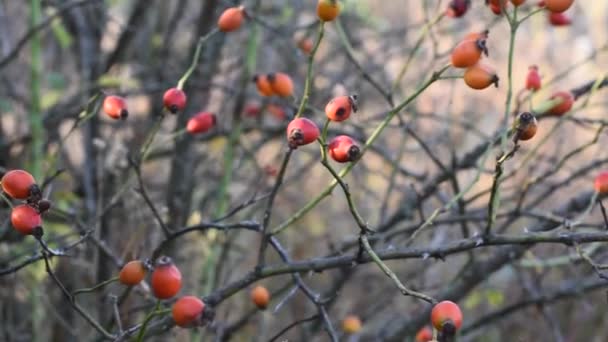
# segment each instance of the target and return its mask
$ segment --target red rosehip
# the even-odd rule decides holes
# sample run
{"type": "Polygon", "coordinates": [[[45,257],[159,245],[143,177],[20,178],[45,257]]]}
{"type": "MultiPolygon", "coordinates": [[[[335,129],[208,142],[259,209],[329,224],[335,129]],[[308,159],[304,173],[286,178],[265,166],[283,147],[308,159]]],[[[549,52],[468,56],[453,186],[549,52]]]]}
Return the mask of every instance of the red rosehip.
{"type": "Polygon", "coordinates": [[[29,205],[25,204],[21,204],[13,208],[11,212],[11,222],[13,227],[22,234],[27,235],[32,234],[35,228],[42,226],[42,220],[40,215],[36,209],[29,205]]]}
{"type": "Polygon", "coordinates": [[[608,194],[608,171],[602,171],[595,179],[594,187],[596,192],[600,194],[608,194]]]}
{"type": "Polygon", "coordinates": [[[452,0],[449,4],[446,13],[449,17],[458,18],[464,16],[468,10],[471,4],[471,0],[452,0]]]}
{"type": "Polygon", "coordinates": [[[432,340],[433,338],[433,334],[431,328],[428,326],[424,326],[426,327],[421,328],[416,335],[415,340],[417,342],[427,342],[432,340]]]}
{"type": "Polygon", "coordinates": [[[146,272],[143,262],[139,260],[133,260],[124,265],[119,274],[119,280],[122,284],[130,286],[134,286],[140,283],[144,279],[146,272]]]}
{"type": "Polygon", "coordinates": [[[341,96],[334,98],[326,105],[325,110],[326,115],[329,120],[338,122],[343,121],[349,118],[350,114],[357,111],[357,107],[356,103],[357,97],[355,94],[350,96],[341,96]]]}
{"type": "Polygon", "coordinates": [[[126,119],[129,115],[127,108],[126,101],[123,97],[112,95],[105,97],[103,104],[103,109],[106,114],[110,117],[114,119],[126,119]]]}
{"type": "Polygon", "coordinates": [[[167,110],[173,114],[175,114],[180,111],[181,111],[185,108],[187,97],[183,90],[176,88],[170,88],[164,93],[163,98],[163,102],[164,106],[167,110]]]}
{"type": "Polygon", "coordinates": [[[533,65],[529,67],[528,72],[526,79],[526,83],[525,87],[527,90],[536,91],[540,89],[541,87],[541,80],[537,65],[533,65]]]}
{"type": "Polygon", "coordinates": [[[565,11],[569,8],[570,8],[574,1],[575,0],[545,0],[544,2],[547,9],[552,12],[556,12],[560,13],[565,11]]]}
{"type": "Polygon", "coordinates": [[[569,26],[572,22],[570,18],[563,13],[553,12],[549,12],[548,17],[549,23],[553,26],[569,26]]]}
{"type": "Polygon", "coordinates": [[[169,257],[164,256],[159,258],[157,262],[151,278],[151,285],[154,296],[160,299],[167,299],[176,295],[181,288],[182,282],[182,274],[169,257]]]}
{"type": "Polygon", "coordinates": [[[193,134],[203,133],[208,131],[216,125],[216,116],[209,112],[200,112],[193,117],[187,122],[187,126],[186,128],[188,133],[193,134]]]}
{"type": "Polygon", "coordinates": [[[289,123],[287,127],[287,135],[289,146],[294,149],[300,146],[308,144],[313,142],[319,137],[320,133],[318,126],[314,122],[309,119],[305,118],[296,118],[289,123]]]}
{"type": "Polygon", "coordinates": [[[572,108],[574,101],[573,95],[569,92],[565,91],[558,91],[551,96],[549,100],[559,99],[563,100],[561,102],[550,109],[548,111],[549,114],[560,116],[568,112],[572,108]]]}
{"type": "Polygon", "coordinates": [[[328,150],[330,155],[336,162],[343,163],[353,161],[359,158],[361,152],[359,147],[353,139],[348,136],[344,135],[340,135],[331,140],[328,146],[328,150]]]}
{"type": "Polygon", "coordinates": [[[172,311],[172,315],[173,319],[177,326],[186,327],[200,325],[201,321],[201,316],[205,308],[205,303],[198,298],[194,296],[185,296],[180,298],[173,304],[172,311]]]}
{"type": "Polygon", "coordinates": [[[34,177],[26,171],[22,170],[11,170],[4,175],[0,181],[1,182],[2,190],[7,194],[13,198],[18,199],[27,199],[31,194],[32,190],[36,191],[35,187],[37,188],[34,177]]]}
{"type": "Polygon", "coordinates": [[[437,330],[442,331],[445,324],[449,322],[454,325],[454,327],[457,331],[462,325],[463,315],[458,305],[453,302],[445,300],[439,303],[434,306],[431,313],[431,321],[433,325],[437,330]]]}

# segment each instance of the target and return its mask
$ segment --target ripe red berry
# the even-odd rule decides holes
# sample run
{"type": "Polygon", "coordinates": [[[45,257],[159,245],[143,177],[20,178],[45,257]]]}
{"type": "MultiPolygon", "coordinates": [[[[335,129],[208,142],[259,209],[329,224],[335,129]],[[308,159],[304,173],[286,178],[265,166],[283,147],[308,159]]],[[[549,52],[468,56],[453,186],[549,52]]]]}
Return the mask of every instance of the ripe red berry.
{"type": "Polygon", "coordinates": [[[164,93],[163,98],[163,103],[165,108],[170,112],[174,114],[184,109],[187,101],[187,97],[183,90],[176,88],[170,88],[164,93]]]}
{"type": "Polygon", "coordinates": [[[357,111],[357,95],[352,95],[350,96],[341,96],[334,98],[326,105],[325,110],[326,115],[329,120],[338,122],[343,121],[349,118],[350,114],[357,111]]]}
{"type": "Polygon", "coordinates": [[[608,193],[608,171],[602,171],[595,179],[594,188],[596,192],[603,195],[608,193]]]}
{"type": "Polygon", "coordinates": [[[238,7],[232,7],[225,10],[222,14],[218,20],[218,26],[221,31],[225,32],[229,32],[237,30],[242,24],[244,17],[244,9],[243,5],[238,7]]]}
{"type": "Polygon", "coordinates": [[[447,16],[457,18],[464,16],[468,10],[471,4],[471,0],[452,0],[449,4],[446,13],[447,16]]]}
{"type": "Polygon", "coordinates": [[[551,96],[549,100],[554,100],[561,99],[561,102],[548,110],[548,114],[560,116],[568,112],[572,107],[574,102],[574,98],[571,92],[564,91],[558,91],[551,96]]]}
{"type": "Polygon", "coordinates": [[[540,89],[541,87],[541,80],[537,65],[533,65],[529,67],[528,72],[526,79],[526,83],[525,87],[527,90],[536,91],[540,89]]]}
{"type": "Polygon", "coordinates": [[[574,1],[575,0],[545,0],[544,2],[547,9],[552,12],[556,12],[560,13],[565,11],[569,8],[570,8],[574,1]]]}
{"type": "Polygon", "coordinates": [[[40,215],[36,209],[29,205],[25,204],[21,204],[13,208],[11,212],[11,222],[13,227],[22,234],[27,235],[32,234],[35,228],[42,226],[42,220],[40,215]]]}
{"type": "Polygon", "coordinates": [[[309,119],[305,118],[296,118],[289,123],[287,127],[287,135],[289,146],[294,149],[300,146],[308,144],[313,142],[319,137],[320,133],[318,126],[314,122],[309,119]]]}
{"type": "Polygon", "coordinates": [[[22,170],[11,170],[5,174],[0,181],[1,182],[2,190],[7,194],[13,198],[18,199],[26,199],[32,194],[32,190],[36,191],[37,186],[36,186],[34,177],[26,171],[22,170]]]}
{"type": "Polygon", "coordinates": [[[122,284],[130,286],[134,286],[140,283],[144,279],[146,272],[143,262],[139,260],[133,260],[124,265],[119,274],[119,280],[122,284]]]}
{"type": "Polygon", "coordinates": [[[110,95],[105,98],[103,104],[103,109],[106,114],[110,117],[114,119],[126,119],[128,116],[128,112],[126,102],[126,100],[120,96],[110,95]]]}
{"type": "Polygon", "coordinates": [[[201,324],[201,317],[205,307],[205,303],[198,298],[194,296],[185,296],[180,298],[173,304],[172,311],[172,316],[174,321],[177,326],[184,327],[196,326],[201,324]]]}
{"type": "Polygon", "coordinates": [[[437,330],[442,331],[445,324],[449,322],[453,325],[456,330],[460,328],[462,324],[463,316],[461,311],[458,305],[453,302],[445,300],[439,303],[434,306],[431,313],[431,321],[433,325],[437,330]]]}
{"type": "Polygon", "coordinates": [[[151,278],[151,286],[155,297],[159,299],[167,299],[176,295],[181,288],[182,280],[182,274],[169,257],[163,256],[158,259],[151,278]]]}
{"type": "Polygon", "coordinates": [[[361,152],[359,147],[353,139],[348,136],[344,135],[340,135],[331,140],[328,146],[328,150],[331,157],[337,162],[342,163],[353,161],[359,158],[361,152]]]}
{"type": "Polygon", "coordinates": [[[257,308],[262,310],[266,309],[269,303],[270,299],[270,294],[268,290],[264,287],[259,285],[252,289],[252,290],[250,295],[253,302],[256,306],[257,308]]]}
{"type": "Polygon", "coordinates": [[[515,6],[519,6],[525,2],[525,0],[511,0],[511,3],[515,6]]]}
{"type": "Polygon", "coordinates": [[[553,26],[569,26],[572,22],[570,18],[563,13],[553,12],[549,12],[548,17],[549,23],[553,26]]]}
{"type": "Polygon", "coordinates": [[[208,131],[216,125],[216,116],[209,112],[200,112],[193,117],[188,120],[186,129],[188,133],[193,134],[203,133],[208,131]]]}
{"type": "Polygon", "coordinates": [[[417,342],[427,342],[432,340],[433,338],[433,334],[431,328],[428,326],[424,326],[426,327],[421,328],[416,335],[415,340],[417,342]]]}

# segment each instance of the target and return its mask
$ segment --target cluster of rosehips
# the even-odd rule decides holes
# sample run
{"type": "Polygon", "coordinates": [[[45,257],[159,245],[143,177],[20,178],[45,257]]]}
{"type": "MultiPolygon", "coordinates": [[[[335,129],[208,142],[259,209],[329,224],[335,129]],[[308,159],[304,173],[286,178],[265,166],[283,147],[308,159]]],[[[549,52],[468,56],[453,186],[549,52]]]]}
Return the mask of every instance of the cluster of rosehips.
{"type": "Polygon", "coordinates": [[[42,220],[41,215],[50,209],[51,203],[47,200],[42,198],[42,193],[33,176],[25,170],[11,170],[5,174],[0,181],[3,192],[12,198],[20,200],[25,200],[25,203],[20,204],[12,208],[11,215],[11,221],[13,228],[22,234],[27,235],[32,235],[39,237],[43,235],[42,226],[42,220]]]}
{"type": "MultiPolygon", "coordinates": [[[[314,142],[319,137],[320,133],[318,126],[312,120],[305,118],[296,118],[290,122],[287,128],[287,137],[289,146],[294,149],[300,146],[314,142]]],[[[330,157],[337,162],[342,163],[353,161],[359,158],[361,152],[359,146],[355,140],[346,135],[339,135],[331,140],[327,146],[330,157]]],[[[325,112],[328,120],[336,122],[344,121],[350,117],[351,113],[357,111],[357,95],[340,96],[333,99],[326,105],[325,112]]]]}
{"type": "MultiPolygon", "coordinates": [[[[548,100],[556,101],[556,104],[554,105],[546,111],[546,114],[558,116],[564,115],[566,113],[571,109],[573,105],[575,100],[573,94],[568,91],[555,91],[548,100]]],[[[525,89],[534,92],[538,91],[541,87],[541,79],[537,65],[531,65],[528,70],[525,83],[525,89]]]]}
{"type": "MultiPolygon", "coordinates": [[[[448,336],[454,336],[457,330],[462,326],[463,316],[461,311],[458,305],[451,301],[446,300],[435,305],[432,310],[430,319],[432,325],[440,335],[447,337],[448,336]]],[[[425,326],[418,331],[415,338],[415,342],[434,342],[433,337],[433,331],[430,326],[425,326]]]]}
{"type": "Polygon", "coordinates": [[[290,76],[286,74],[281,72],[276,72],[278,73],[261,74],[256,75],[253,77],[253,81],[256,85],[259,94],[265,97],[276,95],[282,97],[289,97],[293,95],[293,82],[290,76]]]}
{"type": "MultiPolygon", "coordinates": [[[[173,263],[172,259],[166,256],[160,256],[153,267],[139,260],[134,260],[125,264],[121,270],[118,278],[121,283],[128,286],[137,286],[145,277],[148,269],[153,268],[150,283],[153,295],[160,300],[164,300],[172,298],[178,294],[182,286],[182,275],[178,267],[173,263]]],[[[183,327],[202,326],[212,319],[213,315],[209,310],[205,311],[205,303],[196,296],[189,295],[178,298],[172,307],[172,316],[176,326],[183,327]]],[[[256,286],[251,292],[251,298],[253,303],[260,309],[265,309],[270,301],[270,294],[266,288],[262,286],[256,286]]]]}
{"type": "Polygon", "coordinates": [[[483,54],[488,55],[487,42],[489,32],[487,30],[482,32],[475,32],[467,34],[461,42],[456,45],[451,54],[451,65],[457,68],[466,68],[464,75],[464,80],[467,85],[474,89],[484,89],[493,84],[497,87],[499,79],[493,68],[481,61],[483,54]]]}
{"type": "MultiPolygon", "coordinates": [[[[548,11],[548,20],[551,25],[556,26],[567,26],[571,24],[571,19],[563,13],[573,4],[574,0],[545,0],[541,1],[538,1],[537,6],[546,8],[548,11]]],[[[446,11],[446,15],[455,18],[460,18],[466,14],[471,5],[471,0],[451,0],[446,11]]],[[[502,15],[506,9],[509,2],[517,7],[525,3],[525,0],[486,0],[486,4],[495,15],[502,15]]]]}

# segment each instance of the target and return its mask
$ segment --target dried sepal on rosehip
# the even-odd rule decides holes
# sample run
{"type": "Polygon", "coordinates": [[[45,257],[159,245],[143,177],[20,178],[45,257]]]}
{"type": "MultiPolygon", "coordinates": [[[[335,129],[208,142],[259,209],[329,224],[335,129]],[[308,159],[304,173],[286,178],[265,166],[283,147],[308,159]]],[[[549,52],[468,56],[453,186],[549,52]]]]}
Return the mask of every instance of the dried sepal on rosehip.
{"type": "Polygon", "coordinates": [[[328,150],[329,154],[333,160],[340,163],[344,163],[353,161],[357,160],[361,156],[361,152],[360,148],[354,139],[346,135],[341,135],[332,139],[328,145],[328,150]]]}
{"type": "Polygon", "coordinates": [[[352,95],[348,96],[340,96],[336,97],[329,101],[325,108],[325,112],[328,119],[332,121],[338,122],[343,121],[349,118],[352,112],[356,112],[358,108],[357,105],[357,95],[352,95]]]}

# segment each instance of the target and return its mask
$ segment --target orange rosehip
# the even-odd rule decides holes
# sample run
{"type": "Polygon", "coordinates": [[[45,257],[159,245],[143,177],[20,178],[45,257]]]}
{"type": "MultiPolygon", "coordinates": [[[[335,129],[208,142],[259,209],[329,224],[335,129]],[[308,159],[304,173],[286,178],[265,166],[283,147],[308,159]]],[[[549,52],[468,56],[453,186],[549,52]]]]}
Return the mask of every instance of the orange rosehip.
{"type": "Polygon", "coordinates": [[[510,0],[511,2],[514,6],[518,6],[522,5],[525,1],[526,0],[510,0]]]}
{"type": "Polygon", "coordinates": [[[265,96],[270,96],[274,95],[274,92],[271,86],[267,75],[258,74],[253,77],[253,82],[255,82],[258,91],[260,95],[265,96]]]}
{"type": "Polygon", "coordinates": [[[434,306],[431,313],[431,321],[436,330],[442,331],[445,324],[447,323],[451,323],[457,331],[462,325],[463,315],[458,305],[451,301],[446,300],[439,303],[434,306]]]}
{"type": "Polygon", "coordinates": [[[216,125],[216,116],[209,112],[200,112],[192,117],[187,123],[186,129],[189,134],[195,134],[204,133],[208,131],[216,125]]]}
{"type": "Polygon", "coordinates": [[[569,8],[570,8],[574,1],[575,0],[545,0],[544,5],[548,10],[552,12],[556,12],[560,13],[565,11],[569,8]]]}
{"type": "Polygon", "coordinates": [[[126,119],[129,113],[127,109],[126,100],[122,97],[114,95],[110,95],[105,98],[103,104],[103,109],[106,114],[113,119],[126,119]]]}
{"type": "Polygon", "coordinates": [[[328,22],[332,21],[339,15],[340,11],[338,0],[318,0],[317,7],[317,13],[318,17],[321,21],[328,22]]]}
{"type": "Polygon", "coordinates": [[[225,32],[229,32],[234,31],[240,28],[244,19],[244,9],[243,5],[238,7],[232,7],[225,10],[222,14],[218,20],[218,26],[221,31],[225,32]]]}
{"type": "Polygon", "coordinates": [[[164,106],[167,110],[173,114],[175,114],[180,111],[182,111],[185,107],[187,99],[185,92],[183,90],[176,88],[170,88],[164,93],[163,98],[163,102],[164,106]]]}
{"type": "Polygon", "coordinates": [[[291,77],[284,73],[279,72],[277,73],[267,75],[268,81],[272,89],[273,93],[279,96],[283,97],[287,97],[292,96],[293,92],[293,83],[291,77]]]}
{"type": "Polygon", "coordinates": [[[550,100],[554,100],[561,99],[561,102],[555,105],[555,106],[548,110],[549,114],[560,116],[570,111],[572,107],[574,102],[574,98],[571,92],[563,91],[558,91],[553,94],[550,98],[550,100]]]}
{"type": "Polygon", "coordinates": [[[123,284],[129,286],[134,286],[140,283],[144,278],[146,274],[146,270],[142,261],[138,260],[134,260],[125,264],[122,268],[119,274],[119,281],[123,284]]]}
{"type": "Polygon", "coordinates": [[[349,315],[343,319],[342,324],[342,330],[347,334],[355,334],[360,331],[362,327],[362,323],[358,316],[354,315],[349,315]]]}
{"type": "Polygon", "coordinates": [[[13,198],[18,199],[26,199],[34,192],[40,192],[37,186],[34,178],[29,172],[22,170],[11,170],[4,174],[1,180],[0,179],[2,189],[4,192],[13,198]]]}
{"type": "Polygon", "coordinates": [[[515,124],[515,136],[516,140],[520,140],[524,141],[529,140],[534,137],[537,131],[538,126],[537,119],[531,113],[527,112],[523,112],[517,117],[515,124]]]}
{"type": "Polygon", "coordinates": [[[269,303],[270,299],[270,293],[265,287],[257,285],[259,286],[254,287],[250,295],[253,302],[256,306],[257,308],[262,310],[266,309],[269,303]]]}
{"type": "Polygon", "coordinates": [[[174,264],[170,257],[162,256],[157,261],[151,279],[151,285],[154,296],[160,299],[167,299],[176,295],[181,288],[182,282],[182,275],[178,268],[174,264]]]}
{"type": "Polygon", "coordinates": [[[19,232],[24,235],[29,235],[33,233],[35,228],[41,227],[42,223],[41,216],[37,210],[31,206],[26,204],[21,204],[13,208],[11,212],[11,222],[13,227],[19,232]]]}
{"type": "Polygon", "coordinates": [[[484,52],[487,56],[486,39],[484,38],[479,38],[475,40],[471,39],[466,39],[462,41],[456,46],[452,52],[451,57],[451,62],[454,67],[459,68],[466,68],[475,65],[481,58],[484,52]]]}
{"type": "Polygon", "coordinates": [[[350,114],[357,111],[357,103],[356,105],[357,95],[352,95],[350,96],[341,96],[334,98],[328,102],[325,108],[325,113],[329,120],[338,122],[343,121],[349,118],[350,114]]]}
{"type": "Polygon", "coordinates": [[[182,327],[188,327],[193,326],[200,325],[201,321],[201,317],[205,307],[205,303],[198,298],[194,296],[185,296],[180,298],[173,304],[172,311],[172,316],[174,321],[177,326],[182,327]]]}
{"type": "Polygon", "coordinates": [[[348,136],[345,135],[341,135],[336,137],[331,140],[328,146],[328,151],[333,160],[337,162],[342,163],[353,161],[359,158],[361,153],[360,148],[354,140],[348,136]]]}
{"type": "Polygon", "coordinates": [[[493,84],[498,87],[499,78],[496,74],[495,70],[489,66],[481,62],[480,62],[468,68],[467,68],[464,74],[464,80],[467,85],[472,88],[479,90],[484,89],[488,87],[493,84]]]}
{"type": "Polygon", "coordinates": [[[319,137],[320,133],[318,126],[314,122],[309,119],[305,118],[296,118],[289,123],[287,127],[287,135],[289,146],[294,149],[300,146],[308,144],[313,142],[319,137]]]}

